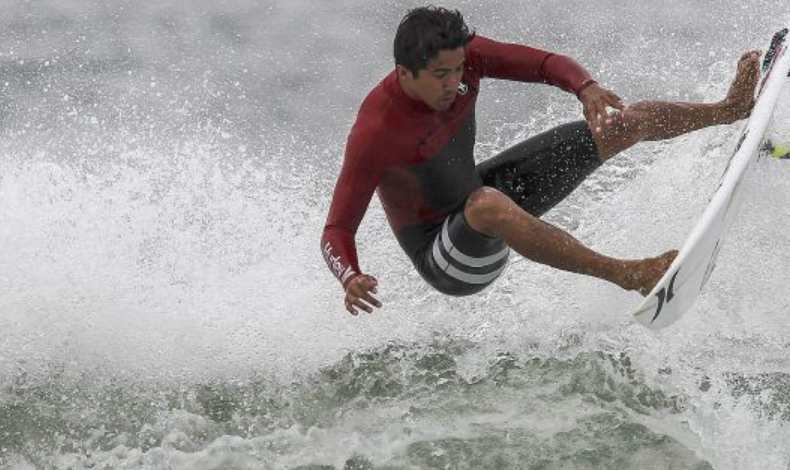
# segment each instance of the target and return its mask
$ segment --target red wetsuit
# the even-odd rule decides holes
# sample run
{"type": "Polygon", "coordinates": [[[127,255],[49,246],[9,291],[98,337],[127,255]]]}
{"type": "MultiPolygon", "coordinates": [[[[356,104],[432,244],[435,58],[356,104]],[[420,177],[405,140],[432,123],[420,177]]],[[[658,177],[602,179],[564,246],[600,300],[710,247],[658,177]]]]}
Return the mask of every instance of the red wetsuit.
{"type": "Polygon", "coordinates": [[[483,184],[475,169],[473,150],[475,139],[475,106],[481,79],[485,77],[551,84],[578,95],[582,88],[594,81],[586,70],[572,58],[520,45],[500,43],[477,35],[467,46],[462,84],[456,99],[446,111],[437,111],[405,94],[394,71],[372,90],[363,102],[348,139],[344,161],[337,183],[321,243],[322,252],[329,267],[345,288],[353,277],[360,273],[355,243],[355,235],[373,194],[377,190],[390,225],[402,247],[412,259],[429,245],[445,218],[461,210],[468,196],[483,184]]]}

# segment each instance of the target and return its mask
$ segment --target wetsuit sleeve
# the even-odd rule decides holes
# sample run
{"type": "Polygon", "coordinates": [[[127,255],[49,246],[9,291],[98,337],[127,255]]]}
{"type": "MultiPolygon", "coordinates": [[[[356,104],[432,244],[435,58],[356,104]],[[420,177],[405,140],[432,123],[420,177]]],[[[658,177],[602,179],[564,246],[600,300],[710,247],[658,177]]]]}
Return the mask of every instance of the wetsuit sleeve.
{"type": "Polygon", "coordinates": [[[522,45],[498,42],[481,36],[476,36],[468,46],[469,50],[468,56],[473,66],[479,67],[482,76],[519,81],[551,84],[578,96],[582,89],[595,81],[587,70],[573,58],[522,45]]]}
{"type": "Polygon", "coordinates": [[[368,153],[353,130],[348,141],[343,165],[337,181],[331,205],[321,241],[321,250],[328,267],[345,289],[350,281],[361,272],[358,262],[355,240],[356,233],[380,179],[382,170],[375,160],[375,156],[368,153]]]}

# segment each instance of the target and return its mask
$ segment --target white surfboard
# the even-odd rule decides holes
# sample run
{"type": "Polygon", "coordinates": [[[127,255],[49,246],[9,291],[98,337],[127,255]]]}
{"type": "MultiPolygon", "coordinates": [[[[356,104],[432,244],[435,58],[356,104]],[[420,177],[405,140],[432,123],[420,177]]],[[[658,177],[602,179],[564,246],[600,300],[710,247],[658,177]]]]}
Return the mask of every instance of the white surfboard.
{"type": "Polygon", "coordinates": [[[763,59],[762,76],[758,89],[755,106],[741,136],[735,151],[721,178],[720,183],[699,221],[690,234],[668,271],[644,300],[632,313],[638,322],[650,328],[657,329],[665,327],[675,322],[691,307],[708,280],[715,266],[718,253],[743,201],[742,183],[747,172],[757,159],[764,135],[790,70],[790,53],[787,48],[790,37],[788,28],[776,33],[763,59]]]}

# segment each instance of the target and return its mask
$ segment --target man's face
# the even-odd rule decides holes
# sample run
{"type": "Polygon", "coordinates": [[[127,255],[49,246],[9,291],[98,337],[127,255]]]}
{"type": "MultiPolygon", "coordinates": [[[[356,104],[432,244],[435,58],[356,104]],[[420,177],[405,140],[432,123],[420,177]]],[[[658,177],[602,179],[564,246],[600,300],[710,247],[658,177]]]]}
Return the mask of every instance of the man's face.
{"type": "Polygon", "coordinates": [[[430,60],[425,68],[420,70],[416,78],[406,67],[398,66],[398,73],[403,87],[407,94],[423,102],[437,111],[443,111],[449,108],[455,100],[459,85],[462,79],[465,59],[465,51],[463,46],[453,50],[442,50],[437,57],[430,60]]]}

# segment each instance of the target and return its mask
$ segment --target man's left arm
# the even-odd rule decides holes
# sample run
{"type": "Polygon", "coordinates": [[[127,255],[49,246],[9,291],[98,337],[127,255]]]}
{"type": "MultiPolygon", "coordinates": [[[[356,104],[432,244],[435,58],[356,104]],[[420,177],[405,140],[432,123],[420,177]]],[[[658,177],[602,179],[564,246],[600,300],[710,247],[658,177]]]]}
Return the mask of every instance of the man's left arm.
{"type": "Polygon", "coordinates": [[[612,123],[606,108],[625,109],[622,100],[615,93],[600,86],[587,70],[577,61],[570,57],[523,45],[498,42],[481,36],[477,36],[469,45],[470,66],[478,66],[483,76],[518,81],[551,84],[576,95],[583,105],[584,115],[592,130],[599,132],[604,124],[612,123]]]}

